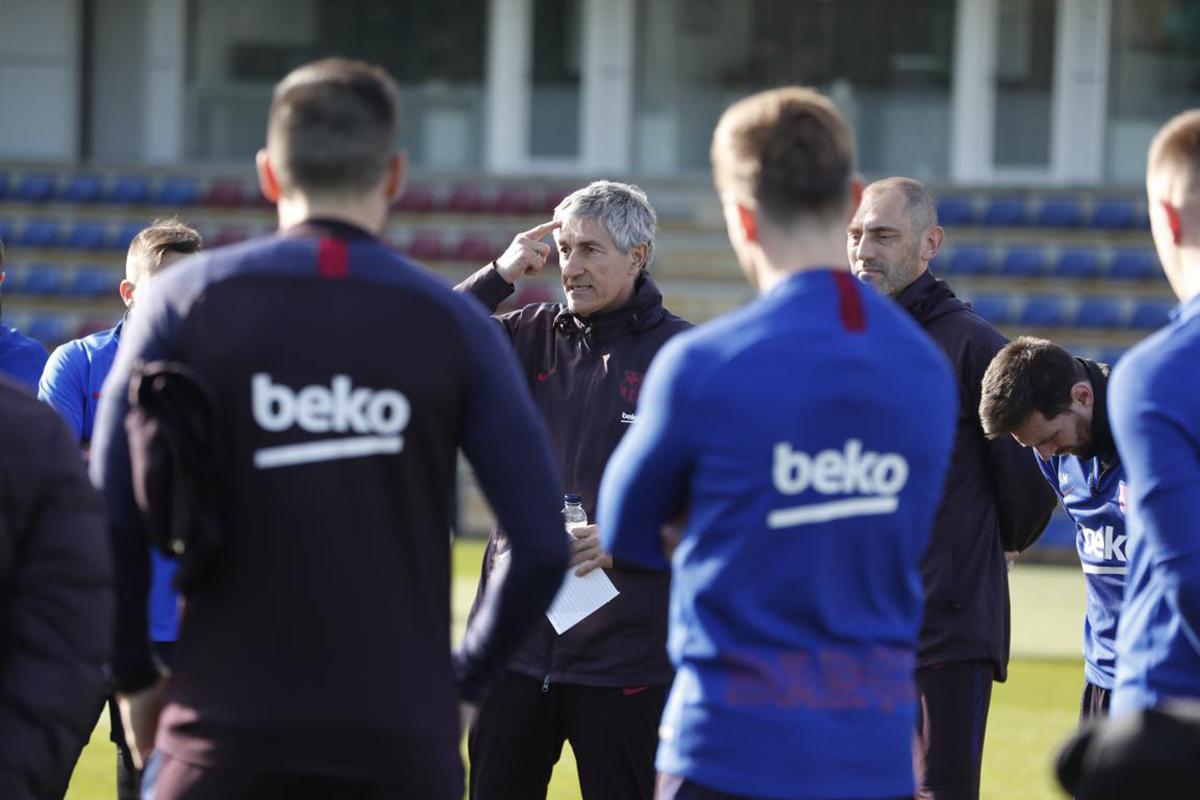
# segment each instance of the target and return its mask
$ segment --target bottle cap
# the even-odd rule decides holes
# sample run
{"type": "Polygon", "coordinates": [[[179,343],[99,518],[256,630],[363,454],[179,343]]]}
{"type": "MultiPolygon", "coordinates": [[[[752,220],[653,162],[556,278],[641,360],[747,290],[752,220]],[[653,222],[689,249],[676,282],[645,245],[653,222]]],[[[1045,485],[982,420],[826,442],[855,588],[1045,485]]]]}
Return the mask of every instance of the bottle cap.
{"type": "Polygon", "coordinates": [[[580,495],[576,494],[565,494],[564,497],[564,502],[568,504],[581,504],[581,500],[580,495]]]}

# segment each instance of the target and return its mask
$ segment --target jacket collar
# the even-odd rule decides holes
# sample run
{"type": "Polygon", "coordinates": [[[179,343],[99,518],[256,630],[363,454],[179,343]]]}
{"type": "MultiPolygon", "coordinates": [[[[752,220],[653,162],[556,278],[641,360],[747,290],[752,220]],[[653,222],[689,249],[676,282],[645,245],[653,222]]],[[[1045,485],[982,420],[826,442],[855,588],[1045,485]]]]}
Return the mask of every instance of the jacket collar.
{"type": "Polygon", "coordinates": [[[1092,387],[1094,402],[1090,435],[1092,440],[1086,458],[1098,457],[1106,467],[1117,459],[1117,454],[1109,423],[1107,411],[1107,384],[1110,369],[1108,365],[1077,357],[1076,359],[1083,368],[1092,387]]]}
{"type": "Polygon", "coordinates": [[[960,300],[946,282],[936,278],[930,270],[926,269],[923,273],[896,296],[895,301],[920,323],[925,324],[935,319],[968,306],[960,300]]]}
{"type": "Polygon", "coordinates": [[[661,293],[647,271],[643,271],[635,281],[634,294],[626,303],[615,309],[599,312],[586,317],[576,315],[565,306],[555,315],[554,327],[568,334],[580,335],[595,341],[604,341],[612,339],[627,331],[642,331],[653,327],[659,323],[665,315],[661,293]]]}

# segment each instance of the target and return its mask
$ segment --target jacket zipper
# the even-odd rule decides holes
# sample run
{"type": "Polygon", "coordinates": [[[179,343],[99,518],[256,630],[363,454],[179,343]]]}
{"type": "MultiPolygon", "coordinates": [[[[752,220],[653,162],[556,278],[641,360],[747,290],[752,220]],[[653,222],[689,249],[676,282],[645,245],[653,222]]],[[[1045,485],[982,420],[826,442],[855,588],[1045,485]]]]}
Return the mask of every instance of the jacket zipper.
{"type": "Polygon", "coordinates": [[[544,679],[541,690],[545,693],[549,691],[550,677],[548,673],[544,679]]]}

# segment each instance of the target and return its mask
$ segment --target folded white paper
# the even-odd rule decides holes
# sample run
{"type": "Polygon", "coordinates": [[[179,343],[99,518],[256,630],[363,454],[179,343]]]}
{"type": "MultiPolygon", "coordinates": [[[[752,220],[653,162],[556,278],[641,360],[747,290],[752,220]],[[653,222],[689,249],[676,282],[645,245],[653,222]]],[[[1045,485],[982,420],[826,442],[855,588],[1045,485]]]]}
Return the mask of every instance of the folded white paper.
{"type": "Polygon", "coordinates": [[[568,570],[565,580],[546,614],[557,634],[562,634],[616,597],[619,592],[603,569],[596,569],[582,577],[576,576],[575,571],[578,567],[573,567],[568,570]]]}

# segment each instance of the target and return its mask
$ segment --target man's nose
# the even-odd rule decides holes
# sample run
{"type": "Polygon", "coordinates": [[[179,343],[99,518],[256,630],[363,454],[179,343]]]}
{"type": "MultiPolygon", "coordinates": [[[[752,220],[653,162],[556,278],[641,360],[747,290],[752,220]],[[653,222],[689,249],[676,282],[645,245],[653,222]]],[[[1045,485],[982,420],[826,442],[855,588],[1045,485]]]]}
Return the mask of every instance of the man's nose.
{"type": "Polygon", "coordinates": [[[579,260],[573,258],[572,254],[564,254],[560,256],[560,267],[563,275],[570,276],[576,276],[582,273],[582,268],[579,260]]]}

